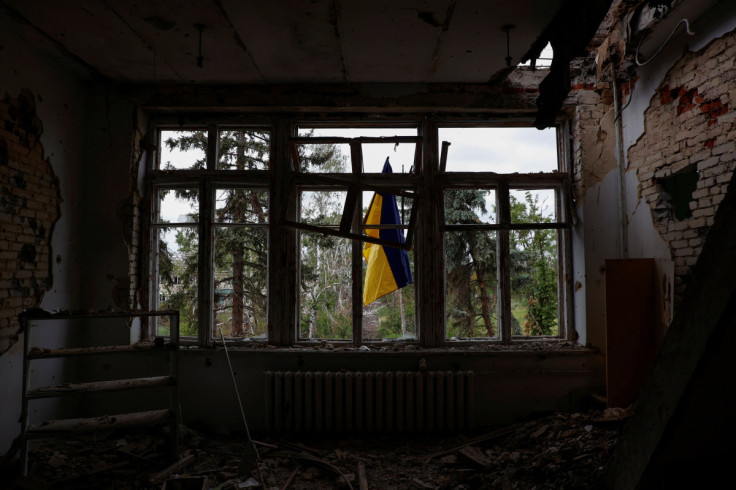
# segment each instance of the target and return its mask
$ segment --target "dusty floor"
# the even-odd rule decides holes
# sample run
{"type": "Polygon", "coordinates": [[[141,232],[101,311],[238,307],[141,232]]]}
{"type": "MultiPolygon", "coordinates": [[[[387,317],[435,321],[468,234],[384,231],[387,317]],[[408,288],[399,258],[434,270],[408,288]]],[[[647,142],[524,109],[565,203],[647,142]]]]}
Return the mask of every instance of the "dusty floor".
{"type": "Polygon", "coordinates": [[[624,422],[620,418],[625,413],[608,410],[568,414],[558,413],[511,425],[472,433],[428,436],[369,436],[289,438],[273,438],[260,434],[255,436],[261,460],[260,473],[254,466],[248,472],[249,451],[242,434],[215,434],[184,428],[183,466],[166,476],[166,438],[152,432],[102,433],[82,439],[57,441],[35,448],[31,454],[31,477],[16,480],[15,488],[161,488],[166,482],[166,489],[213,488],[323,489],[336,488],[407,489],[411,488],[458,489],[485,488],[512,489],[580,489],[595,488],[603,466],[611,453],[624,422]],[[186,481],[170,481],[176,477],[191,477],[186,481]]]}

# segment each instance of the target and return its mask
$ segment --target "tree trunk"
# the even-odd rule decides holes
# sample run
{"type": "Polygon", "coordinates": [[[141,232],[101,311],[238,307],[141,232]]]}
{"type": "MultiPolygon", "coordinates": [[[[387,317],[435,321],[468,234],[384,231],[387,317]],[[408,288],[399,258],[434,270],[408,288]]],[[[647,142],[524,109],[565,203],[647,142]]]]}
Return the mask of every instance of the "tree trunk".
{"type": "Polygon", "coordinates": [[[400,287],[397,292],[399,301],[400,316],[402,337],[406,336],[407,332],[406,327],[406,317],[404,309],[403,298],[403,293],[400,287]]]}
{"type": "MultiPolygon", "coordinates": [[[[232,327],[231,336],[236,337],[243,336],[244,332],[243,318],[244,310],[243,296],[244,294],[244,246],[238,239],[232,249],[233,259],[233,270],[232,279],[233,283],[232,300],[233,305],[232,316],[232,327]]],[[[238,132],[236,159],[236,167],[239,171],[244,169],[244,147],[245,139],[244,132],[238,132]]],[[[243,222],[245,215],[243,205],[239,200],[239,196],[234,196],[235,203],[233,209],[234,218],[235,222],[243,222]]]]}
{"type": "Polygon", "coordinates": [[[315,303],[312,307],[311,314],[309,330],[309,339],[311,339],[315,338],[316,330],[317,312],[316,305],[315,303]]]}
{"type": "Polygon", "coordinates": [[[489,309],[489,300],[485,284],[482,270],[471,248],[470,254],[473,264],[481,297],[481,312],[489,337],[494,337],[495,335],[489,309]]]}

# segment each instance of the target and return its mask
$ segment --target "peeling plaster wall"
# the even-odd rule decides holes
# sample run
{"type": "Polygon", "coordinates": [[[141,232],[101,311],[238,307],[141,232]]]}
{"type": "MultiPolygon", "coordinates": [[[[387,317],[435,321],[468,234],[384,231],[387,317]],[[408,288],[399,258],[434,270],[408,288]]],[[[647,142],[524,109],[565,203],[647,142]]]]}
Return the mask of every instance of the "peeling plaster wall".
{"type": "Polygon", "coordinates": [[[612,92],[608,83],[594,84],[580,84],[568,98],[567,104],[573,107],[571,117],[571,133],[573,141],[573,183],[577,221],[574,227],[574,238],[573,245],[576,277],[575,290],[575,315],[577,332],[581,343],[601,349],[605,349],[605,259],[619,257],[620,253],[618,219],[618,190],[616,174],[615,135],[612,92]]]}
{"type": "MultiPolygon", "coordinates": [[[[622,106],[627,104],[621,116],[624,166],[623,185],[619,188],[612,101],[606,97],[604,83],[582,85],[568,97],[568,104],[577,104],[571,112],[577,225],[575,247],[585,253],[575,258],[577,288],[575,300],[577,326],[581,341],[595,347],[605,348],[605,260],[615,258],[656,258],[661,292],[664,298],[663,319],[671,318],[673,306],[686,285],[690,269],[696,261],[714,214],[736,162],[733,143],[736,132],[732,118],[731,95],[736,88],[735,48],[736,8],[722,1],[718,9],[712,9],[699,19],[689,19],[696,37],[685,36],[682,26],[667,47],[646,66],[637,68],[635,77],[622,84],[622,106]],[[688,166],[696,166],[701,174],[694,196],[693,217],[680,222],[674,219],[671,206],[659,179],[688,166]],[[618,210],[621,198],[623,202],[623,217],[618,210]]],[[[681,18],[675,10],[669,20],[656,28],[662,31],[658,37],[664,39],[681,18]]],[[[660,47],[648,45],[648,54],[660,47]]]]}
{"type": "MultiPolygon", "coordinates": [[[[697,260],[718,206],[726,191],[726,186],[736,165],[736,131],[733,94],[736,89],[736,29],[712,41],[695,52],[689,52],[669,67],[659,66],[654,73],[648,73],[647,80],[659,82],[653,92],[643,113],[637,112],[645,105],[640,102],[645,94],[639,94],[635,108],[625,119],[625,123],[633,119],[631,129],[640,130],[635,143],[628,146],[627,188],[639,198],[633,208],[629,202],[628,211],[638,219],[630,224],[632,243],[650,241],[654,231],[668,247],[659,253],[670,255],[674,262],[675,284],[675,297],[680,298],[687,284],[691,269],[697,260]],[[665,190],[662,179],[688,168],[696,169],[699,176],[690,207],[692,216],[680,220],[674,216],[670,195],[665,190]],[[652,216],[648,223],[643,215],[647,209],[652,216]]],[[[701,24],[701,37],[707,39],[709,31],[701,24]]],[[[627,131],[628,140],[632,141],[635,131],[627,131]]],[[[732,26],[736,28],[736,19],[731,18],[732,26]]],[[[651,90],[651,82],[646,88],[651,90]]]]}
{"type": "MultiPolygon", "coordinates": [[[[38,157],[48,161],[50,169],[58,180],[59,208],[49,210],[60,218],[54,224],[50,242],[50,263],[46,262],[51,282],[50,289],[36,298],[44,309],[65,308],[77,302],[81,278],[75,272],[83,262],[78,245],[79,228],[77,175],[81,172],[84,101],[85,87],[80,81],[86,74],[73,63],[59,56],[58,51],[34,31],[7,18],[0,9],[0,30],[3,34],[0,47],[0,97],[8,97],[12,102],[22,93],[32,94],[35,101],[35,113],[43,130],[40,136],[38,150],[43,152],[38,157]]],[[[21,404],[22,362],[23,333],[8,351],[0,356],[0,454],[4,454],[20,430],[19,420],[21,404]]],[[[48,361],[35,369],[36,382],[47,382],[67,369],[62,361],[48,361]]],[[[67,337],[63,328],[43,332],[44,341],[52,345],[63,343],[67,337]]],[[[41,417],[56,406],[53,402],[38,404],[33,416],[41,417]]],[[[2,271],[12,280],[22,278],[24,268],[20,267],[2,271]]],[[[31,306],[26,298],[22,306],[31,306]]],[[[49,202],[49,207],[57,205],[49,202]]]]}

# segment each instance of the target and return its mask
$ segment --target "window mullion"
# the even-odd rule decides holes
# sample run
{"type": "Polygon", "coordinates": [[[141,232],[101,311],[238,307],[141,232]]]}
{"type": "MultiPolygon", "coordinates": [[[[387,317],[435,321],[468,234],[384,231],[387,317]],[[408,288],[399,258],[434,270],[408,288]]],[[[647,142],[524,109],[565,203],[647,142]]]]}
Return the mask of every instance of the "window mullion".
{"type": "Polygon", "coordinates": [[[498,231],[497,242],[498,306],[498,327],[500,338],[503,343],[510,343],[511,337],[511,296],[510,263],[509,227],[511,222],[509,188],[506,180],[499,182],[497,189],[497,206],[498,214],[497,219],[502,228],[498,231]]]}
{"type": "MultiPolygon", "coordinates": [[[[204,178],[200,183],[199,222],[199,252],[198,291],[199,309],[198,313],[199,327],[198,332],[200,346],[212,346],[216,333],[213,329],[213,290],[214,274],[213,270],[214,260],[213,234],[212,223],[214,219],[215,195],[211,178],[204,178]]],[[[217,166],[219,143],[217,125],[212,123],[208,128],[208,136],[206,162],[207,170],[214,170],[217,166]]]]}
{"type": "Polygon", "coordinates": [[[417,317],[417,326],[421,343],[426,347],[436,347],[444,345],[445,341],[444,321],[445,315],[444,247],[443,236],[439,229],[442,216],[442,207],[444,200],[436,197],[441,195],[437,174],[439,166],[438,144],[438,130],[436,120],[428,118],[423,121],[421,129],[423,158],[418,167],[419,205],[420,220],[417,229],[416,251],[417,317]]]}
{"type": "Polygon", "coordinates": [[[216,334],[212,331],[213,265],[212,227],[213,213],[213,198],[212,185],[209,179],[205,179],[200,183],[199,222],[199,246],[198,297],[199,307],[198,316],[199,326],[198,333],[200,346],[212,346],[212,340],[216,334]]]}
{"type": "Polygon", "coordinates": [[[268,335],[269,343],[284,346],[293,344],[298,326],[298,297],[299,257],[300,251],[297,245],[297,230],[284,226],[284,220],[296,220],[298,206],[292,185],[294,170],[292,166],[288,140],[293,134],[293,126],[288,119],[278,119],[272,128],[271,149],[271,165],[274,178],[269,199],[269,221],[271,225],[269,229],[268,284],[268,335]]]}
{"type": "MultiPolygon", "coordinates": [[[[362,270],[363,272],[362,253],[364,243],[358,240],[352,240],[352,284],[353,340],[354,346],[360,346],[363,341],[363,283],[362,270]]],[[[352,227],[353,233],[360,233],[360,226],[362,219],[362,192],[359,191],[355,205],[358,211],[353,213],[352,227]]]]}

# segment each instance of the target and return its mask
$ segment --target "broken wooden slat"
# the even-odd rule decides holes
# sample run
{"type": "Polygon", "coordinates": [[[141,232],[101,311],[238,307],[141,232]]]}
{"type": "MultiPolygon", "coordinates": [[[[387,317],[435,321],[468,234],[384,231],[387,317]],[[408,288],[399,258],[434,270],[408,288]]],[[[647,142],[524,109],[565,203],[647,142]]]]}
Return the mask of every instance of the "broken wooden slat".
{"type": "Polygon", "coordinates": [[[517,430],[525,424],[522,423],[518,423],[510,426],[501,428],[487,434],[472,439],[464,443],[445,450],[439,451],[431,454],[425,457],[423,461],[427,462],[436,457],[444,455],[461,449],[467,446],[481,442],[504,436],[517,430]]]}
{"type": "Polygon", "coordinates": [[[358,462],[358,470],[359,490],[368,490],[368,482],[365,469],[365,466],[363,462],[358,462]]]}
{"type": "Polygon", "coordinates": [[[357,200],[359,196],[359,192],[355,187],[351,186],[348,190],[345,202],[342,216],[339,229],[341,232],[346,233],[350,232],[353,219],[356,209],[357,200]]]}
{"type": "Polygon", "coordinates": [[[446,166],[448,153],[448,149],[451,143],[443,140],[442,145],[440,160],[440,172],[445,172],[446,170],[446,166]]]}
{"type": "Polygon", "coordinates": [[[400,243],[388,241],[359,234],[351,233],[344,233],[335,229],[322,226],[318,226],[292,221],[284,221],[285,226],[334,236],[382,245],[406,250],[410,250],[410,245],[405,243],[400,243]]]}
{"type": "Polygon", "coordinates": [[[293,482],[296,477],[300,471],[300,467],[296,467],[290,475],[287,480],[281,488],[281,490],[287,490],[293,482]]]}
{"type": "Polygon", "coordinates": [[[160,482],[168,478],[172,474],[181,470],[193,462],[196,458],[194,454],[188,454],[179,460],[163,470],[156,473],[151,474],[149,477],[149,482],[154,483],[160,482]]]}
{"type": "Polygon", "coordinates": [[[350,490],[353,490],[352,484],[346,475],[337,467],[320,458],[305,454],[301,455],[285,455],[285,457],[312,463],[322,467],[336,474],[342,478],[345,482],[350,490]]]}
{"type": "Polygon", "coordinates": [[[477,465],[482,468],[489,468],[493,463],[490,459],[486,457],[481,450],[476,447],[472,446],[462,447],[458,452],[469,460],[477,465]]]}
{"type": "MultiPolygon", "coordinates": [[[[122,345],[110,346],[71,348],[50,349],[36,348],[31,348],[27,355],[27,359],[33,360],[37,359],[83,355],[107,354],[114,353],[121,353],[134,351],[157,350],[161,350],[162,348],[157,348],[150,342],[145,344],[122,345]]],[[[171,349],[172,344],[165,343],[163,349],[171,349]]]]}
{"type": "Polygon", "coordinates": [[[169,376],[157,376],[159,377],[125,379],[84,383],[73,383],[56,386],[40,387],[29,391],[27,395],[29,399],[66,396],[82,393],[105,391],[116,391],[132,389],[171,386],[174,382],[174,378],[169,376]]]}
{"type": "MultiPolygon", "coordinates": [[[[392,194],[413,199],[417,197],[417,192],[404,190],[402,187],[414,187],[413,180],[405,180],[402,175],[394,174],[381,174],[373,179],[376,183],[371,183],[348,174],[336,175],[314,174],[309,174],[308,182],[310,186],[314,188],[316,184],[320,185],[323,184],[327,187],[341,186],[346,187],[355,186],[363,191],[371,191],[386,194],[392,194]]],[[[304,178],[294,178],[294,184],[298,186],[306,183],[304,178]]],[[[367,176],[362,178],[367,180],[367,176]]]]}
{"type": "Polygon", "coordinates": [[[377,137],[358,137],[354,138],[325,136],[327,137],[297,137],[288,139],[291,143],[304,145],[305,144],[336,144],[365,143],[369,144],[376,143],[421,143],[423,137],[415,136],[399,136],[377,137]]]}
{"type": "Polygon", "coordinates": [[[292,161],[295,170],[299,172],[301,171],[301,161],[299,156],[297,144],[292,141],[289,145],[292,161]]]}
{"type": "Polygon", "coordinates": [[[79,432],[115,428],[125,428],[137,426],[153,425],[169,421],[173,415],[169,409],[139,412],[116,415],[108,415],[99,417],[52,420],[28,427],[26,435],[29,438],[47,437],[72,432],[79,432]]]}

